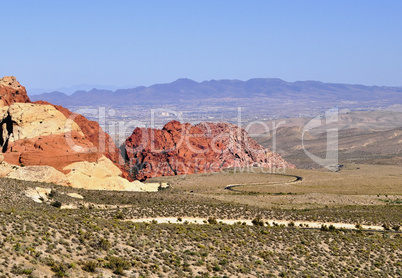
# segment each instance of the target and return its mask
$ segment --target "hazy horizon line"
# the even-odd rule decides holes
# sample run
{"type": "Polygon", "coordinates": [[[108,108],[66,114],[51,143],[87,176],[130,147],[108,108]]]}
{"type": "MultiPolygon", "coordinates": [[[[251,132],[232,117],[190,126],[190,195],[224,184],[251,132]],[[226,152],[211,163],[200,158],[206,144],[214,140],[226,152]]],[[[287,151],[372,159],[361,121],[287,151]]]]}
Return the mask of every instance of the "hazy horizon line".
{"type": "Polygon", "coordinates": [[[169,84],[176,82],[180,80],[188,80],[193,81],[197,83],[209,82],[214,81],[236,81],[247,82],[254,79],[275,79],[289,83],[306,82],[317,82],[325,84],[331,84],[354,85],[359,85],[369,87],[392,87],[397,88],[402,87],[402,85],[386,85],[354,83],[342,82],[329,82],[318,80],[302,80],[288,81],[281,78],[273,77],[258,77],[246,79],[241,79],[235,78],[231,79],[227,78],[217,79],[207,79],[200,81],[195,80],[191,78],[185,77],[181,77],[169,82],[161,82],[153,83],[149,85],[127,85],[123,86],[117,85],[113,85],[91,84],[85,83],[68,86],[63,86],[53,89],[31,88],[29,86],[25,86],[29,95],[39,95],[45,93],[61,92],[67,95],[70,95],[78,91],[90,91],[94,89],[107,90],[114,91],[122,89],[132,89],[142,87],[150,87],[154,85],[158,85],[169,84]]]}

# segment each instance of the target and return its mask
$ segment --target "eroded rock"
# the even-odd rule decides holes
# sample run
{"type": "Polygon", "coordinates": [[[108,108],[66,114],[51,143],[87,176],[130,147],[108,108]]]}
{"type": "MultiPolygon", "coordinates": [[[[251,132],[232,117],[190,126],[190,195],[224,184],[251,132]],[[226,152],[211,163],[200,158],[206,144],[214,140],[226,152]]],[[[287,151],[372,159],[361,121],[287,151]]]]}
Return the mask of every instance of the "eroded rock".
{"type": "Polygon", "coordinates": [[[0,135],[1,133],[0,143],[4,157],[4,161],[11,164],[28,166],[41,165],[51,166],[62,172],[64,167],[72,163],[80,161],[95,161],[102,156],[97,150],[95,146],[85,136],[78,125],[74,121],[70,121],[59,111],[50,105],[43,105],[27,103],[15,103],[8,107],[2,107],[0,110],[0,135]]]}
{"type": "Polygon", "coordinates": [[[121,156],[119,150],[116,146],[112,138],[107,133],[103,131],[99,124],[97,122],[88,120],[87,118],[82,115],[72,112],[66,108],[59,105],[54,105],[47,102],[41,101],[37,101],[36,104],[51,105],[59,111],[68,119],[72,120],[78,125],[85,136],[93,145],[93,146],[97,152],[101,153],[111,160],[122,172],[122,177],[129,178],[128,172],[124,166],[124,161],[121,156]]]}
{"type": "Polygon", "coordinates": [[[103,132],[98,124],[88,120],[81,115],[75,114],[62,107],[54,106],[43,102],[31,103],[24,89],[13,76],[0,79],[0,145],[2,153],[0,160],[0,176],[22,180],[46,182],[75,187],[99,190],[109,190],[152,191],[158,190],[160,184],[152,184],[146,185],[137,181],[132,183],[123,177],[128,175],[117,167],[120,158],[119,153],[110,136],[103,132]]]}
{"type": "Polygon", "coordinates": [[[27,95],[25,87],[20,85],[20,83],[18,82],[14,76],[7,76],[0,79],[0,107],[4,106],[8,106],[16,102],[23,103],[29,103],[30,101],[28,96],[27,95]]]}
{"type": "Polygon", "coordinates": [[[137,179],[144,180],[151,177],[189,174],[203,172],[214,172],[226,168],[239,167],[243,168],[256,166],[274,168],[295,168],[292,164],[288,163],[278,154],[273,153],[268,149],[263,148],[248,135],[246,131],[232,124],[224,123],[202,123],[194,126],[188,123],[182,124],[176,121],[171,121],[164,126],[162,130],[146,128],[136,128],[123,146],[126,159],[137,179]]]}
{"type": "Polygon", "coordinates": [[[90,162],[86,161],[74,163],[65,167],[70,171],[67,175],[50,166],[28,166],[22,167],[14,165],[10,165],[5,162],[0,164],[0,177],[10,178],[28,181],[45,182],[57,184],[77,188],[81,188],[91,190],[103,190],[126,191],[144,191],[155,192],[162,188],[168,187],[168,184],[152,183],[143,183],[137,180],[132,182],[119,176],[121,172],[109,159],[103,156],[102,158],[95,162],[90,162]]]}

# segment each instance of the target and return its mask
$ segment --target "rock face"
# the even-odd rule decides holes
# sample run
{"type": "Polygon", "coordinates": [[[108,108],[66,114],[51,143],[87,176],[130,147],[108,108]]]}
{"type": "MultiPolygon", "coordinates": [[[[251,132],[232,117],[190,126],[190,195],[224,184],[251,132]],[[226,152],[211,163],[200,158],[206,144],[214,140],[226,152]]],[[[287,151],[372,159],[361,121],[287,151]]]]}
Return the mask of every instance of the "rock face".
{"type": "Polygon", "coordinates": [[[15,77],[11,76],[7,76],[0,79],[0,107],[3,106],[8,106],[15,102],[26,103],[30,102],[29,98],[27,95],[25,87],[21,86],[19,82],[17,81],[15,77]]]}
{"type": "Polygon", "coordinates": [[[225,147],[220,159],[230,167],[261,166],[271,168],[295,168],[295,166],[285,161],[279,154],[272,152],[267,148],[265,148],[252,139],[245,130],[233,124],[227,123],[216,123],[204,122],[197,125],[207,137],[212,138],[213,141],[218,142],[225,147]]]}
{"type": "Polygon", "coordinates": [[[124,178],[128,174],[123,172],[117,167],[119,160],[119,153],[111,138],[103,132],[97,123],[89,121],[81,115],[75,114],[64,108],[51,105],[45,102],[31,103],[24,88],[12,77],[4,77],[0,82],[1,103],[0,108],[0,145],[1,149],[0,164],[0,177],[4,177],[35,181],[50,182],[68,186],[90,189],[106,190],[154,191],[166,185],[154,184],[144,184],[138,181],[131,182],[124,178]]]}
{"type": "Polygon", "coordinates": [[[167,183],[149,183],[145,184],[138,181],[131,182],[126,179],[121,177],[121,172],[110,160],[103,156],[98,161],[94,162],[83,161],[70,164],[64,168],[65,171],[69,171],[67,175],[50,166],[24,166],[24,167],[8,164],[4,162],[0,164],[0,176],[10,178],[31,181],[47,182],[67,186],[92,190],[108,190],[131,191],[157,191],[161,188],[167,187],[167,183]]]}
{"type": "Polygon", "coordinates": [[[60,171],[65,171],[63,168],[72,163],[82,161],[87,161],[94,162],[102,156],[85,136],[77,124],[72,121],[68,121],[65,116],[51,105],[43,105],[28,103],[15,103],[11,105],[0,108],[0,129],[2,136],[0,140],[5,162],[16,165],[35,166],[44,165],[51,166],[60,171]]]}
{"type": "Polygon", "coordinates": [[[130,182],[126,179],[120,177],[122,174],[121,170],[112,163],[112,161],[104,156],[102,156],[98,161],[94,162],[85,161],[72,163],[63,169],[70,172],[66,175],[66,181],[67,185],[74,185],[74,187],[89,189],[95,189],[98,187],[107,190],[120,190],[143,191],[135,184],[130,182]]]}
{"type": "Polygon", "coordinates": [[[135,177],[140,180],[145,180],[149,177],[188,174],[202,172],[211,172],[218,171],[224,168],[257,166],[275,168],[295,168],[292,164],[287,163],[280,155],[271,152],[258,144],[242,129],[232,124],[224,123],[202,123],[194,126],[188,123],[181,124],[175,120],[166,124],[162,130],[142,128],[136,128],[123,146],[125,153],[125,158],[129,164],[135,177]]]}
{"type": "Polygon", "coordinates": [[[64,174],[54,168],[50,166],[28,166],[24,167],[12,166],[5,163],[0,165],[0,169],[8,169],[9,173],[3,176],[10,178],[31,181],[36,181],[52,183],[59,184],[64,184],[65,176],[64,174]]]}
{"type": "Polygon", "coordinates": [[[125,179],[129,177],[128,172],[124,166],[124,161],[121,156],[119,150],[110,136],[105,132],[101,128],[97,122],[89,120],[83,116],[72,112],[66,108],[58,105],[53,105],[47,102],[41,101],[35,101],[36,104],[48,105],[52,105],[56,109],[62,113],[66,118],[74,121],[79,127],[83,133],[86,139],[88,139],[93,145],[96,150],[104,155],[112,161],[122,171],[122,175],[125,179]]]}

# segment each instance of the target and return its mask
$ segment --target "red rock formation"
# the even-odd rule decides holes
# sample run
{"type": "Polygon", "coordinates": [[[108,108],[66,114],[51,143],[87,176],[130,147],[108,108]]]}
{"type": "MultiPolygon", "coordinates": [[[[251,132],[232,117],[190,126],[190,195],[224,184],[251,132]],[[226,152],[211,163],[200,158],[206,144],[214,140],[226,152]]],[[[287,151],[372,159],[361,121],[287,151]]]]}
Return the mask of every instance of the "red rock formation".
{"type": "Polygon", "coordinates": [[[76,123],[77,123],[87,139],[96,147],[96,151],[103,154],[112,161],[115,165],[119,167],[123,174],[122,177],[129,178],[128,172],[125,168],[124,161],[121,156],[119,150],[116,146],[110,135],[103,131],[97,122],[88,120],[87,118],[82,115],[75,113],[71,112],[70,110],[59,105],[54,105],[44,101],[37,101],[33,103],[40,104],[46,104],[54,106],[57,110],[64,114],[65,118],[72,119],[76,123]]]}
{"type": "Polygon", "coordinates": [[[131,136],[125,141],[125,149],[135,175],[137,179],[144,180],[150,177],[191,173],[208,170],[214,167],[219,168],[217,164],[219,153],[223,147],[219,143],[214,146],[209,138],[205,138],[201,129],[189,124],[181,124],[175,120],[165,125],[162,130],[141,128],[136,128],[131,136]],[[215,149],[219,151],[218,153],[214,152],[215,149]]]}
{"type": "Polygon", "coordinates": [[[14,76],[7,76],[0,79],[0,107],[4,106],[8,106],[16,102],[25,103],[29,103],[30,101],[25,88],[24,86],[21,86],[14,76]]]}
{"type": "Polygon", "coordinates": [[[234,125],[225,123],[204,123],[194,126],[188,123],[182,124],[176,121],[172,121],[165,125],[162,130],[141,128],[136,128],[131,135],[126,141],[124,145],[126,152],[126,159],[131,165],[133,172],[137,179],[144,180],[150,177],[170,175],[190,174],[200,172],[209,172],[218,171],[224,168],[233,167],[266,166],[275,168],[282,167],[288,167],[293,168],[294,166],[288,163],[280,156],[272,153],[258,144],[242,129],[234,125]]]}
{"type": "Polygon", "coordinates": [[[94,162],[98,160],[103,154],[117,165],[123,171],[123,177],[128,177],[128,173],[119,162],[124,162],[119,154],[119,152],[110,136],[103,131],[97,122],[90,121],[81,115],[73,113],[66,108],[41,101],[36,102],[32,105],[16,106],[16,103],[30,103],[25,88],[13,77],[5,77],[0,80],[0,104],[1,111],[0,124],[1,134],[0,143],[4,157],[4,161],[11,164],[22,165],[48,165],[62,171],[64,167],[72,163],[83,161],[94,162]],[[75,122],[79,128],[67,133],[63,133],[66,118],[75,122]],[[51,120],[56,119],[54,123],[45,126],[53,131],[42,135],[43,126],[37,122],[43,123],[41,117],[51,120]],[[51,105],[59,111],[59,115],[37,107],[36,105],[51,105]],[[31,121],[38,127],[33,130],[29,127],[32,126],[31,121]],[[16,117],[20,122],[16,124],[11,117],[16,117]],[[79,151],[86,148],[85,152],[79,151]]]}
{"type": "MultiPolygon", "coordinates": [[[[70,134],[60,134],[58,135],[51,135],[21,140],[9,143],[8,149],[4,155],[4,159],[7,163],[17,165],[44,165],[51,166],[60,171],[66,173],[70,171],[64,171],[63,168],[72,163],[82,161],[95,162],[103,155],[98,152],[81,152],[70,149],[72,148],[68,144],[68,140],[66,137],[70,134]]],[[[71,136],[76,144],[84,148],[94,148],[93,144],[80,134],[78,132],[72,131],[71,136]]]]}
{"type": "Polygon", "coordinates": [[[254,139],[251,138],[245,130],[233,124],[227,123],[216,123],[205,122],[195,125],[200,128],[207,137],[212,138],[212,140],[220,143],[225,146],[224,152],[222,153],[221,158],[229,167],[243,167],[248,165],[263,166],[271,168],[295,168],[295,166],[285,161],[279,154],[271,152],[268,148],[265,148],[257,143],[254,139]]]}
{"type": "MultiPolygon", "coordinates": [[[[51,166],[61,171],[67,166],[75,162],[96,162],[104,155],[120,167],[124,176],[128,176],[119,162],[120,158],[119,152],[110,136],[103,132],[98,123],[89,120],[62,107],[49,104],[41,101],[31,104],[24,88],[12,77],[0,79],[0,93],[1,97],[0,108],[0,145],[4,154],[4,161],[13,164],[22,165],[44,165],[51,166]],[[66,129],[67,119],[71,119],[70,130],[66,129]]],[[[223,123],[205,123],[194,126],[190,124],[182,124],[176,121],[172,121],[164,126],[163,130],[137,128],[126,141],[124,147],[126,154],[126,159],[130,162],[136,178],[142,180],[155,176],[218,171],[224,168],[233,167],[263,166],[274,167],[293,167],[276,154],[270,152],[259,145],[247,135],[245,131],[234,125],[223,123]]]]}

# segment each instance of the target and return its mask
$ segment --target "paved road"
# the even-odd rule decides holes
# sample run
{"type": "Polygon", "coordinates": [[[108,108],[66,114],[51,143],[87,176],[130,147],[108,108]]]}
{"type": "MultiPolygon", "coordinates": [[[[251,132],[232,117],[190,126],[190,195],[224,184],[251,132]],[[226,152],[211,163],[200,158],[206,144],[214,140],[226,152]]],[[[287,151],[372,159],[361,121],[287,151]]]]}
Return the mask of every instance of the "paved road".
{"type": "MultiPolygon", "coordinates": [[[[300,182],[304,179],[300,176],[295,175],[277,174],[269,174],[272,175],[278,175],[295,178],[293,180],[285,182],[280,182],[269,184],[269,186],[280,185],[286,185],[298,182],[300,182]]],[[[234,184],[228,185],[223,189],[237,192],[245,192],[247,191],[243,191],[234,189],[236,187],[251,185],[261,185],[258,183],[256,184],[234,184]]]]}

